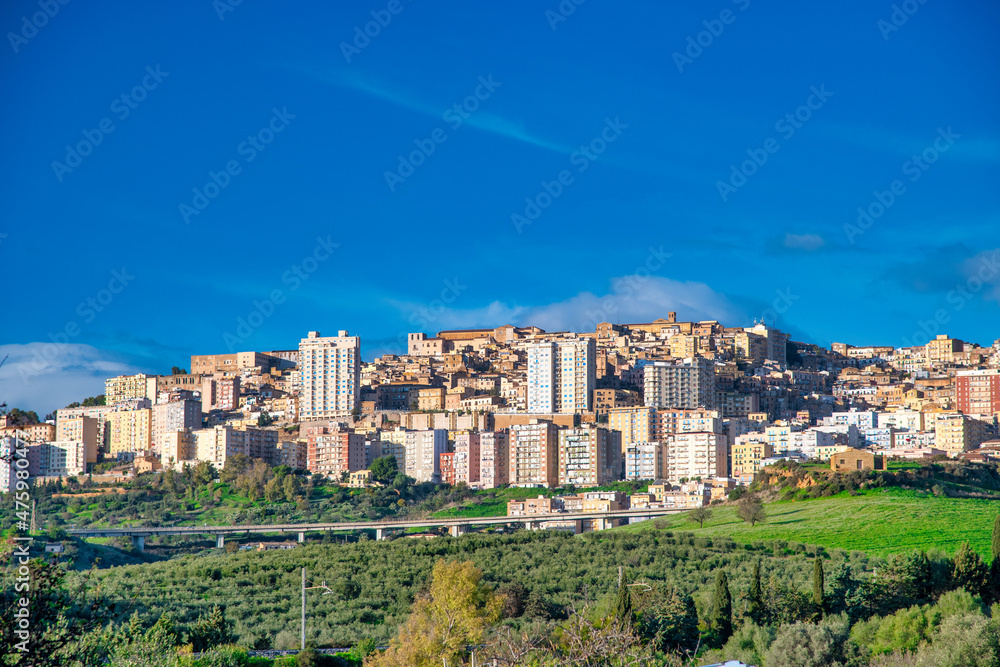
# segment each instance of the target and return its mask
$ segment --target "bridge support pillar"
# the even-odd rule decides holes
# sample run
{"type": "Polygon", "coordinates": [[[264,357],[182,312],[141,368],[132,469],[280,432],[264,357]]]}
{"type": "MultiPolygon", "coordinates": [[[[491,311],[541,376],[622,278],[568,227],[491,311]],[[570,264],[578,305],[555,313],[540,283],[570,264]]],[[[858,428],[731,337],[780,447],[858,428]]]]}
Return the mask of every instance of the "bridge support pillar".
{"type": "Polygon", "coordinates": [[[301,530],[298,534],[298,542],[300,543],[304,543],[305,541],[305,532],[301,530]]]}
{"type": "Polygon", "coordinates": [[[574,534],[581,534],[583,531],[583,520],[574,520],[574,534]]]}
{"type": "Polygon", "coordinates": [[[453,525],[449,527],[449,532],[452,537],[459,537],[467,532],[467,526],[463,525],[453,525]]]}
{"type": "Polygon", "coordinates": [[[382,528],[375,528],[376,537],[376,541],[381,541],[385,539],[386,535],[386,529],[382,528]]]}
{"type": "Polygon", "coordinates": [[[219,533],[216,537],[217,537],[217,548],[222,549],[224,548],[224,534],[219,533]]]}
{"type": "Polygon", "coordinates": [[[132,536],[132,542],[135,549],[140,552],[144,552],[144,536],[132,536]]]}

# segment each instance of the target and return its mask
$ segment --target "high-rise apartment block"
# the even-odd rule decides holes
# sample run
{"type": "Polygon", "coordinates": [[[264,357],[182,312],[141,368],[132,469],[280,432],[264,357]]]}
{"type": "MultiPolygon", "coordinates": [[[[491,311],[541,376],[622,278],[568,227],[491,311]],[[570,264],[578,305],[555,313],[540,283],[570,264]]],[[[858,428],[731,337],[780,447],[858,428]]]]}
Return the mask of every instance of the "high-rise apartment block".
{"type": "Polygon", "coordinates": [[[405,473],[418,482],[440,482],[440,455],[447,450],[447,429],[434,429],[418,431],[406,431],[405,473]]]}
{"type": "Polygon", "coordinates": [[[650,407],[630,407],[626,408],[615,408],[608,411],[608,426],[611,430],[620,432],[622,447],[626,449],[634,443],[647,443],[656,440],[657,422],[657,409],[650,407]]]}
{"type": "Polygon", "coordinates": [[[624,447],[625,451],[625,480],[654,480],[664,478],[668,473],[668,467],[665,455],[665,447],[660,442],[634,442],[624,447]]]}
{"type": "Polygon", "coordinates": [[[562,429],[558,431],[558,470],[557,481],[559,485],[571,484],[582,487],[598,486],[612,482],[620,477],[621,457],[621,438],[620,433],[595,426],[562,429]]]}
{"type": "Polygon", "coordinates": [[[142,408],[117,410],[109,413],[109,446],[108,453],[115,458],[121,454],[146,452],[151,449],[152,441],[152,410],[146,406],[142,408]]]}
{"type": "Polygon", "coordinates": [[[476,432],[463,431],[455,434],[454,443],[454,468],[456,483],[461,482],[468,484],[478,484],[480,480],[481,448],[481,434],[476,432]]]}
{"type": "Polygon", "coordinates": [[[479,472],[480,476],[479,487],[485,489],[496,488],[501,485],[509,483],[509,433],[507,429],[494,431],[480,432],[479,448],[480,453],[479,472]]]}
{"type": "Polygon", "coordinates": [[[95,463],[97,459],[97,454],[102,444],[100,434],[104,425],[103,421],[94,417],[82,416],[71,418],[64,418],[57,415],[56,434],[56,441],[63,442],[82,442],[87,456],[87,463],[95,463]]]}
{"type": "Polygon", "coordinates": [[[1000,369],[991,369],[958,371],[956,378],[956,403],[957,409],[965,414],[990,417],[1000,416],[1000,369]]]}
{"type": "Polygon", "coordinates": [[[203,376],[201,383],[201,394],[202,410],[206,412],[217,410],[231,411],[240,408],[240,375],[217,373],[210,376],[203,376]]]}
{"type": "Polygon", "coordinates": [[[509,484],[514,485],[540,485],[553,488],[558,482],[558,428],[551,422],[533,419],[527,424],[518,424],[510,427],[509,468],[509,484]]]}
{"type": "Polygon", "coordinates": [[[154,444],[158,442],[160,435],[167,432],[202,428],[202,402],[198,399],[185,399],[156,404],[152,406],[152,439],[154,444]]]}
{"type": "Polygon", "coordinates": [[[677,433],[666,445],[669,470],[666,478],[673,484],[677,484],[683,479],[727,477],[729,473],[727,435],[705,432],[677,433]]]}
{"type": "Polygon", "coordinates": [[[129,399],[136,399],[147,398],[154,402],[156,398],[156,376],[139,374],[128,376],[119,376],[105,380],[105,403],[109,406],[114,406],[129,399]]]}
{"type": "Polygon", "coordinates": [[[527,412],[537,414],[580,413],[592,410],[593,392],[596,382],[596,344],[593,338],[550,341],[529,345],[527,349],[528,356],[527,389],[527,412]]]}
{"type": "Polygon", "coordinates": [[[237,454],[246,454],[246,432],[227,426],[218,425],[214,427],[192,432],[195,440],[195,458],[199,461],[209,461],[218,469],[224,468],[228,459],[237,454]]]}
{"type": "Polygon", "coordinates": [[[713,408],[715,403],[715,386],[714,365],[711,360],[695,356],[676,363],[664,362],[655,362],[644,367],[644,401],[646,406],[661,408],[713,408]]]}
{"type": "Polygon", "coordinates": [[[299,375],[300,391],[299,414],[302,421],[345,417],[360,406],[360,338],[349,336],[347,330],[340,330],[337,337],[321,337],[319,332],[309,332],[307,338],[301,339],[299,347],[299,375]]]}
{"type": "Polygon", "coordinates": [[[365,469],[365,436],[348,428],[313,425],[306,428],[306,439],[308,444],[307,467],[312,474],[321,474],[332,477],[339,478],[343,472],[365,469]]]}
{"type": "Polygon", "coordinates": [[[87,417],[95,419],[97,423],[97,440],[98,448],[107,452],[110,440],[109,419],[109,414],[114,411],[114,407],[109,405],[103,406],[93,406],[59,409],[56,413],[56,439],[63,440],[77,440],[82,439],[77,437],[63,437],[70,435],[78,426],[65,426],[66,422],[83,417],[87,417]]]}

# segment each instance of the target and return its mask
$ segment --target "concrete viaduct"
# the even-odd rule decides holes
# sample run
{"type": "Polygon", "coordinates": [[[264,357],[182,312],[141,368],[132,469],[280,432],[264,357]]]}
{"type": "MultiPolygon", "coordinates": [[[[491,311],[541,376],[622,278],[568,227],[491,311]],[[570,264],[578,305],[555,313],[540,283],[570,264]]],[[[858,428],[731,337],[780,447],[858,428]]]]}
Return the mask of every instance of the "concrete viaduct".
{"type": "Polygon", "coordinates": [[[83,538],[92,537],[130,537],[138,550],[143,550],[145,537],[169,535],[214,535],[217,539],[217,547],[222,549],[226,535],[272,534],[297,533],[299,542],[304,542],[308,532],[375,530],[377,540],[384,540],[389,531],[414,528],[448,527],[451,535],[456,537],[466,533],[471,526],[501,525],[516,523],[526,523],[530,529],[539,529],[543,522],[556,521],[568,526],[572,524],[576,533],[581,532],[583,520],[598,520],[604,524],[619,519],[648,518],[678,513],[686,510],[670,509],[635,509],[603,512],[534,514],[518,516],[486,517],[462,517],[414,520],[387,520],[360,522],[216,526],[131,527],[119,528],[88,528],[67,530],[68,534],[83,538]]]}

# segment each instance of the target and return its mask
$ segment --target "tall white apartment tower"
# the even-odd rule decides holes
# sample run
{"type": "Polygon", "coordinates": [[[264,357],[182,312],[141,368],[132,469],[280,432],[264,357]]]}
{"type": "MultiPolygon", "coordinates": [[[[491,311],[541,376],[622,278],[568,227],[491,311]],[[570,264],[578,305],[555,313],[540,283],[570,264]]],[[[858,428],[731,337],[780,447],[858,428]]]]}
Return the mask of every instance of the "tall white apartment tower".
{"type": "Polygon", "coordinates": [[[528,347],[527,402],[527,412],[537,414],[574,413],[591,411],[592,407],[593,393],[596,383],[596,343],[593,338],[552,341],[534,344],[528,347]]]}
{"type": "Polygon", "coordinates": [[[299,418],[303,421],[334,418],[347,416],[360,405],[360,338],[349,336],[347,330],[340,330],[337,337],[321,337],[319,332],[309,332],[307,338],[301,339],[299,346],[299,418]]]}

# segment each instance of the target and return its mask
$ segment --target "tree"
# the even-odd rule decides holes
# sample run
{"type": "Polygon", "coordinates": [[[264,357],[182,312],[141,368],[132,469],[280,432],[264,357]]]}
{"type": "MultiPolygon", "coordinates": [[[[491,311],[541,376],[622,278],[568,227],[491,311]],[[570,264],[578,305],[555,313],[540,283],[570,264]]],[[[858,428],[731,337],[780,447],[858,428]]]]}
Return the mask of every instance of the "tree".
{"type": "Polygon", "coordinates": [[[419,598],[414,602],[410,616],[402,626],[386,651],[372,657],[370,664],[376,667],[436,667],[446,661],[450,666],[463,664],[467,646],[480,643],[488,626],[500,618],[503,600],[494,594],[482,581],[482,572],[471,562],[448,562],[440,560],[434,565],[429,594],[419,598]]]}
{"type": "Polygon", "coordinates": [[[398,462],[395,456],[383,456],[375,459],[370,467],[373,480],[385,484],[391,484],[398,472],[398,462]]]}
{"type": "Polygon", "coordinates": [[[995,518],[992,533],[991,553],[990,576],[989,575],[990,585],[989,596],[991,602],[1000,602],[1000,513],[995,518]]]}
{"type": "Polygon", "coordinates": [[[704,522],[710,519],[712,515],[712,511],[703,506],[702,507],[698,507],[688,513],[688,517],[689,519],[698,523],[700,528],[703,527],[704,522]]]}
{"type": "Polygon", "coordinates": [[[630,593],[626,579],[620,570],[618,588],[615,601],[612,609],[611,616],[623,627],[628,627],[633,624],[634,618],[630,593]]]}
{"type": "Polygon", "coordinates": [[[964,588],[974,596],[981,596],[986,590],[990,571],[977,552],[972,550],[969,544],[965,541],[959,549],[953,560],[953,579],[955,584],[964,588]]]}
{"type": "Polygon", "coordinates": [[[754,565],[752,573],[750,589],[748,594],[746,614],[754,624],[761,625],[766,615],[766,611],[763,607],[763,600],[761,580],[760,564],[758,560],[754,565]]]}
{"type": "Polygon", "coordinates": [[[845,614],[837,617],[831,617],[818,624],[802,623],[781,626],[774,641],[767,652],[764,664],[768,667],[825,667],[833,665],[862,664],[858,659],[859,652],[857,646],[850,640],[850,623],[845,614]]]}
{"type": "MultiPolygon", "coordinates": [[[[301,490],[298,478],[294,475],[284,475],[283,488],[285,499],[289,502],[293,502],[299,494],[301,490]]],[[[281,479],[277,477],[274,479],[281,479]]]]}
{"type": "Polygon", "coordinates": [[[116,610],[101,599],[87,595],[88,580],[84,580],[76,591],[69,591],[64,585],[66,574],[62,569],[38,559],[28,561],[26,580],[30,582],[30,589],[17,592],[15,585],[6,585],[0,588],[0,646],[6,647],[0,655],[0,664],[14,664],[35,667],[60,667],[78,664],[77,660],[82,660],[83,664],[103,664],[104,660],[90,653],[98,649],[81,641],[84,636],[100,627],[107,619],[115,616],[116,610]],[[20,615],[22,609],[27,609],[27,616],[20,615]]]}
{"type": "Polygon", "coordinates": [[[693,598],[673,588],[657,589],[645,596],[640,596],[638,610],[641,621],[637,624],[640,636],[648,642],[654,650],[662,652],[673,651],[692,651],[697,647],[699,639],[698,616],[693,598]]]}
{"type": "Polygon", "coordinates": [[[717,642],[720,646],[724,644],[732,634],[732,600],[725,571],[720,569],[717,574],[713,593],[712,608],[709,620],[717,642]]]}
{"type": "Polygon", "coordinates": [[[38,415],[33,411],[25,411],[18,408],[13,408],[6,412],[6,416],[10,425],[19,426],[39,423],[38,415]]]}
{"type": "Polygon", "coordinates": [[[171,371],[171,375],[182,375],[187,374],[187,370],[183,368],[176,366],[172,366],[171,371]]]}
{"type": "Polygon", "coordinates": [[[756,494],[747,494],[740,499],[737,503],[737,513],[740,518],[753,526],[759,522],[764,522],[766,519],[766,513],[762,502],[756,494]]]}
{"type": "Polygon", "coordinates": [[[825,608],[824,587],[824,572],[821,558],[817,556],[814,560],[813,579],[813,602],[816,607],[818,617],[822,617],[825,608]]]}
{"type": "Polygon", "coordinates": [[[211,612],[199,618],[190,632],[188,639],[195,651],[202,651],[226,644],[234,643],[235,639],[230,626],[224,615],[224,608],[214,605],[211,612]]]}
{"type": "Polygon", "coordinates": [[[261,412],[258,418],[257,425],[260,427],[264,427],[270,425],[274,421],[266,410],[261,412]]]}
{"type": "Polygon", "coordinates": [[[512,582],[501,587],[497,593],[504,601],[502,609],[503,617],[508,618],[517,618],[524,614],[529,592],[523,585],[518,582],[512,582]]]}

